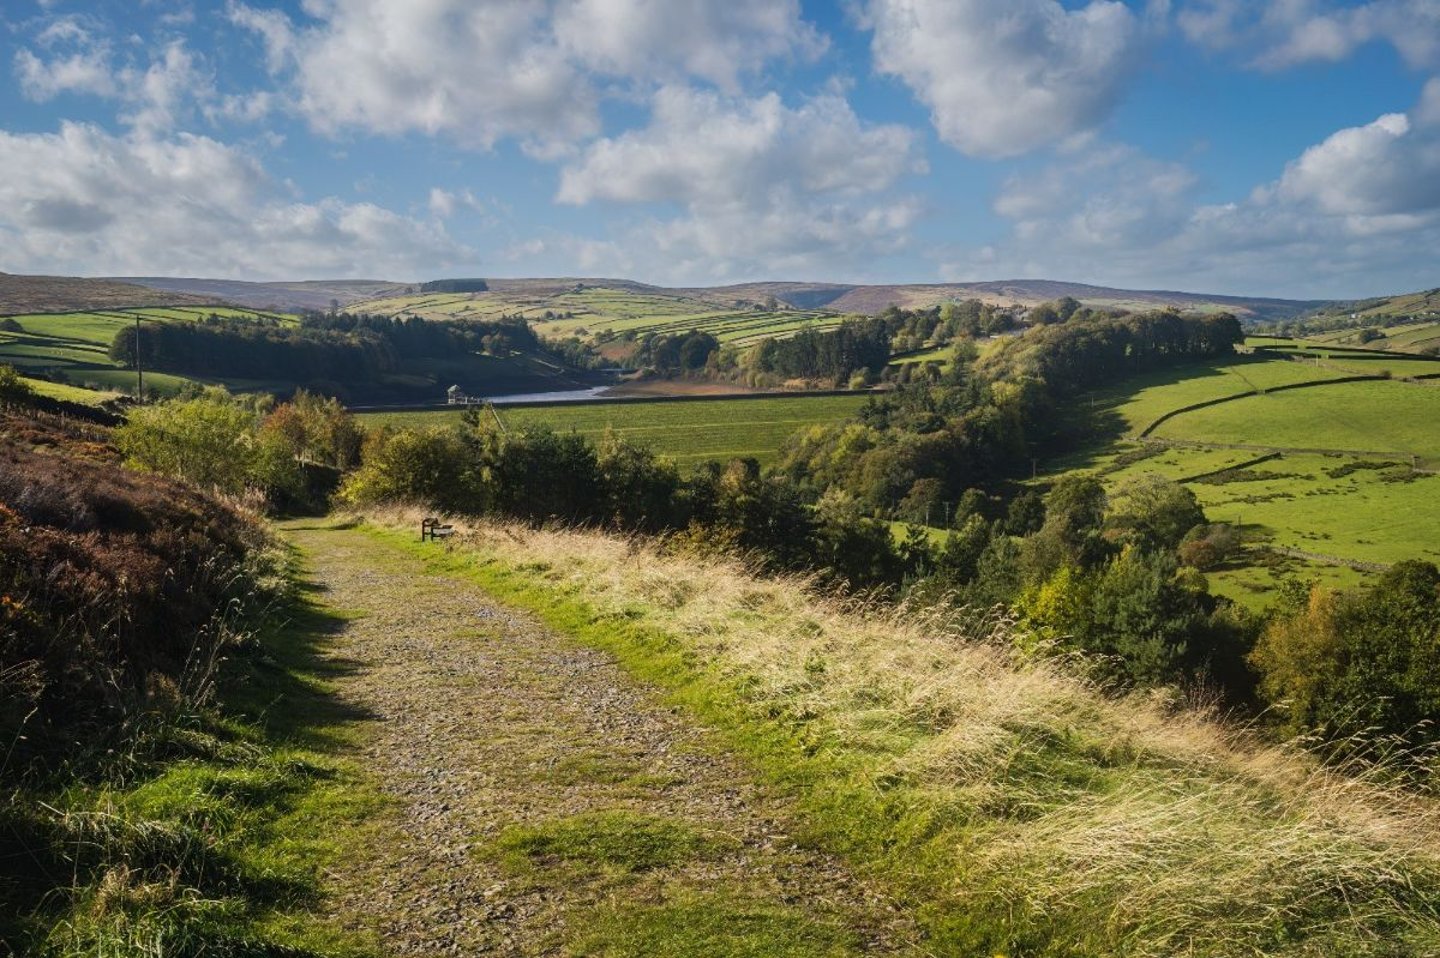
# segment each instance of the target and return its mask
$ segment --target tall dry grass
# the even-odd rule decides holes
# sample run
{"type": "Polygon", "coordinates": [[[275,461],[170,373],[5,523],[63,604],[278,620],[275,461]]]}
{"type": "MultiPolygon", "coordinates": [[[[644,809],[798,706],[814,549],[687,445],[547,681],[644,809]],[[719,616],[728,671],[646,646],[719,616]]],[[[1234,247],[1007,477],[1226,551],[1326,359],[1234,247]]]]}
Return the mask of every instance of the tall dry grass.
{"type": "MultiPolygon", "coordinates": [[[[882,846],[897,858],[879,869],[926,890],[938,922],[966,925],[972,940],[1014,943],[1021,952],[1156,955],[1440,955],[1440,803],[1389,784],[1380,772],[1325,766],[1295,745],[1276,745],[1204,707],[1161,694],[1111,695],[1064,661],[1017,653],[1016,624],[1001,615],[961,616],[875,606],[816,591],[807,579],[757,579],[742,559],[697,559],[640,539],[456,519],[455,553],[478,568],[508,576],[557,604],[580,602],[620,627],[658,630],[682,644],[691,670],[743,690],[745,714],[803,731],[805,752],[830,758],[845,787],[875,790],[899,817],[882,846]]],[[[397,509],[371,518],[392,527],[418,529],[421,512],[397,509]]]]}

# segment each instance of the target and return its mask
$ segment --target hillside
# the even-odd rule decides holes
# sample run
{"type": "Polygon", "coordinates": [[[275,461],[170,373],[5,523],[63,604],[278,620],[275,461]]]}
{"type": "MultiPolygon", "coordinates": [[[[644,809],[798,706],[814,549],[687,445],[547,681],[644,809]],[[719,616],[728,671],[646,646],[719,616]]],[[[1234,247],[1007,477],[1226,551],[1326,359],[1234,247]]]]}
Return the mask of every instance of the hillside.
{"type": "Polygon", "coordinates": [[[105,309],[146,306],[183,305],[199,305],[216,302],[213,297],[188,290],[170,290],[119,280],[0,273],[0,315],[76,310],[105,309]]]}
{"type": "Polygon", "coordinates": [[[1399,318],[1419,320],[1430,319],[1440,319],[1440,287],[1435,289],[1355,301],[1327,304],[1311,311],[1302,318],[1308,320],[1348,319],[1377,322],[1399,318]]]}
{"type": "Polygon", "coordinates": [[[327,280],[283,282],[252,282],[215,279],[192,278],[134,277],[122,281],[168,293],[211,298],[255,309],[294,312],[306,309],[326,310],[334,301],[345,307],[362,299],[402,293],[408,288],[405,284],[367,280],[327,280]]]}
{"type": "MultiPolygon", "coordinates": [[[[796,282],[756,282],[714,287],[663,287],[625,279],[585,277],[553,277],[549,278],[488,278],[490,292],[475,294],[480,302],[541,310],[565,308],[565,297],[589,289],[606,289],[671,303],[669,307],[657,306],[657,312],[672,313],[699,308],[742,309],[765,304],[769,298],[801,311],[820,310],[837,313],[876,313],[891,305],[909,308],[928,307],[952,299],[978,298],[999,305],[1032,305],[1070,295],[1086,305],[1146,309],[1174,306],[1189,310],[1227,310],[1253,322],[1287,319],[1316,310],[1323,302],[1146,290],[1130,290],[1048,280],[1015,280],[961,283],[874,285],[796,282]]],[[[125,280],[168,292],[208,296],[259,309],[329,309],[332,299],[347,307],[368,301],[382,301],[418,292],[415,286],[395,282],[352,280],[257,283],[222,280],[142,277],[125,280]]]]}
{"type": "Polygon", "coordinates": [[[767,283],[723,288],[727,292],[762,300],[767,294],[802,308],[823,307],[843,312],[874,313],[892,305],[908,308],[928,307],[949,300],[975,298],[1000,305],[1032,305],[1071,296],[1086,305],[1141,310],[1174,306],[1184,310],[1231,311],[1245,320],[1255,322],[1294,316],[1317,307],[1317,302],[1162,291],[1120,289],[1049,280],[1008,280],[966,283],[883,285],[841,285],[786,283],[767,283]]]}
{"type": "Polygon", "coordinates": [[[1254,353],[1224,361],[1189,365],[1124,382],[1090,395],[1088,412],[1111,425],[1113,439],[1096,437],[1082,455],[1041,465],[1041,481],[1048,484],[1064,474],[1093,473],[1112,491],[1149,474],[1182,482],[1195,493],[1211,521],[1229,523],[1240,532],[1245,547],[1206,574],[1214,590],[1258,608],[1271,604],[1283,583],[1317,578],[1331,584],[1352,585],[1405,558],[1440,559],[1435,546],[1440,528],[1433,508],[1440,456],[1440,362],[1406,354],[1304,347],[1256,337],[1248,342],[1254,353]]]}

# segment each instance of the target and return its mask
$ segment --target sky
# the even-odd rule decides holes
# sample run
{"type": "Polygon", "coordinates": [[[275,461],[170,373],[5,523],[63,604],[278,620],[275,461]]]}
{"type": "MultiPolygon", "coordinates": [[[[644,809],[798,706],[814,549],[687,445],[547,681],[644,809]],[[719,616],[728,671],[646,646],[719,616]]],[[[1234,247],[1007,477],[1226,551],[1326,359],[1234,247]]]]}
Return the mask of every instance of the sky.
{"type": "Polygon", "coordinates": [[[27,273],[196,276],[261,280],[350,277],[412,281],[455,276],[611,276],[673,286],[775,280],[886,283],[1046,278],[1115,286],[1313,299],[1354,298],[1440,286],[1440,0],[1135,0],[314,0],[0,0],[0,271],[27,273]]]}

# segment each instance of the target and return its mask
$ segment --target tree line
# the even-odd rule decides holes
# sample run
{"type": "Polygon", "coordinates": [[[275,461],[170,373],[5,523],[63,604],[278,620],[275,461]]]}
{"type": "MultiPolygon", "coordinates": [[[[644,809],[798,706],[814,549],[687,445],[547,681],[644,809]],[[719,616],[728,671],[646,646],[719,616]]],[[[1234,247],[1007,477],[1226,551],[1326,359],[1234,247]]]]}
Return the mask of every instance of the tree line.
{"type": "Polygon", "coordinates": [[[524,319],[428,321],[418,317],[396,317],[311,311],[303,314],[298,327],[215,316],[193,323],[181,322],[122,327],[113,338],[108,356],[118,364],[134,367],[138,356],[145,368],[207,376],[312,382],[366,383],[397,370],[405,360],[479,353],[506,357],[516,351],[549,352],[524,319]]]}

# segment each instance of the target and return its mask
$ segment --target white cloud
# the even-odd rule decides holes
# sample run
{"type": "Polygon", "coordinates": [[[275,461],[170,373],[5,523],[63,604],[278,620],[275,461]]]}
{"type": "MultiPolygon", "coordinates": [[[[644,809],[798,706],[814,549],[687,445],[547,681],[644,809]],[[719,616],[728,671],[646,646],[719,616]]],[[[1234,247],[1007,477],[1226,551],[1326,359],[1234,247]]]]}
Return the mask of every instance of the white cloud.
{"type": "Polygon", "coordinates": [[[442,220],[452,217],[457,211],[465,210],[483,214],[485,206],[470,190],[448,191],[439,187],[432,187],[428,197],[427,206],[433,216],[442,220]]]}
{"type": "Polygon", "coordinates": [[[15,71],[24,95],[32,101],[43,102],[65,93],[78,93],[112,97],[116,90],[116,84],[111,72],[107,53],[101,50],[89,50],[43,60],[30,50],[22,49],[15,56],[15,71]]]}
{"type": "Polygon", "coordinates": [[[1432,83],[1410,114],[1388,114],[1367,125],[1337,131],[1290,162],[1276,179],[1237,202],[1198,204],[1198,179],[1185,167],[1148,158],[1132,148],[1096,146],[1035,173],[1010,179],[994,206],[1013,225],[1009,238],[984,250],[960,251],[943,268],[949,278],[1039,275],[1125,286],[1181,286],[1192,289],[1314,298],[1370,295],[1435,286],[1433,251],[1440,242],[1440,113],[1435,110],[1440,84],[1432,83]]]}
{"type": "Polygon", "coordinates": [[[1082,8],[1068,9],[1054,0],[871,0],[864,9],[864,24],[874,30],[872,50],[877,71],[899,77],[931,111],[933,122],[942,139],[963,152],[982,157],[1009,157],[1093,128],[1109,115],[1136,60],[1144,33],[1141,22],[1123,3],[1095,0],[1082,8]]]}
{"type": "Polygon", "coordinates": [[[801,19],[799,0],[576,0],[558,6],[554,30],[561,44],[577,61],[614,76],[677,79],[689,74],[733,91],[740,73],[756,71],[769,59],[795,55],[811,58],[824,50],[825,41],[813,27],[801,19]]]}
{"type": "Polygon", "coordinates": [[[195,102],[208,103],[215,98],[213,79],[202,71],[195,56],[188,51],[182,41],[176,40],[166,45],[159,57],[153,59],[145,69],[127,68],[118,75],[119,87],[128,106],[121,116],[121,120],[139,130],[159,132],[172,129],[185,111],[195,102]]]}
{"type": "Polygon", "coordinates": [[[1367,126],[1342,130],[1309,149],[1288,166],[1275,189],[1280,200],[1300,204],[1310,204],[1323,213],[1347,216],[1368,217],[1423,213],[1440,209],[1440,137],[1414,126],[1405,114],[1386,114],[1367,126]]]}
{"type": "Polygon", "coordinates": [[[1191,210],[1198,178],[1183,165],[1153,160],[1128,146],[1095,146],[1035,174],[1008,178],[994,204],[995,212],[1014,221],[1020,241],[1061,241],[1081,247],[1143,246],[1169,235],[1183,225],[1191,210]]]}
{"type": "Polygon", "coordinates": [[[42,103],[62,94],[88,94],[120,102],[120,121],[140,131],[157,132],[173,129],[195,105],[211,116],[257,116],[256,104],[267,102],[262,98],[218,98],[213,78],[182,40],[171,40],[139,63],[126,56],[117,66],[110,41],[73,17],[52,21],[34,40],[47,54],[43,57],[24,47],[16,53],[15,70],[25,97],[42,103]]]}
{"type": "Polygon", "coordinates": [[[1191,40],[1210,49],[1242,52],[1253,66],[1264,69],[1281,69],[1308,62],[1337,62],[1350,56],[1364,43],[1381,42],[1391,44],[1412,67],[1425,68],[1440,66],[1440,3],[1435,0],[1372,0],[1360,3],[1340,3],[1329,0],[1282,0],[1261,4],[1235,0],[1188,0],[1177,15],[1180,28],[1191,40]]]}
{"type": "Polygon", "coordinates": [[[558,199],[571,204],[599,199],[626,202],[764,202],[777,188],[807,193],[839,192],[857,194],[887,189],[904,173],[924,169],[917,157],[914,131],[899,125],[865,126],[841,97],[830,95],[815,98],[796,108],[786,107],[775,92],[753,99],[724,97],[683,87],[667,87],[657,93],[649,126],[595,142],[562,173],[558,199]]]}
{"type": "Polygon", "coordinates": [[[599,133],[600,80],[650,83],[696,77],[733,89],[740,74],[757,70],[775,56],[811,56],[824,46],[816,31],[801,20],[798,0],[489,0],[309,0],[304,8],[318,23],[300,27],[280,12],[231,2],[230,20],[261,35],[272,72],[293,74],[298,108],[317,128],[331,133],[351,127],[384,134],[445,134],[465,146],[487,149],[503,138],[516,138],[539,156],[556,157],[569,145],[599,133]]]}
{"type": "Polygon", "coordinates": [[[402,278],[432,272],[449,264],[473,262],[473,253],[450,238],[442,227],[418,221],[369,203],[346,203],[329,197],[315,202],[298,202],[249,155],[212,139],[186,134],[161,139],[139,131],[120,138],[89,125],[65,123],[56,134],[18,134],[0,131],[0,233],[4,238],[8,268],[21,271],[102,274],[222,275],[243,278],[337,275],[402,278]]]}
{"type": "Polygon", "coordinates": [[[667,221],[648,216],[629,230],[621,243],[631,258],[647,264],[666,263],[672,278],[696,281],[822,269],[831,274],[841,267],[863,268],[869,259],[902,249],[921,210],[912,198],[891,195],[903,175],[924,170],[913,131],[899,125],[864,125],[841,96],[825,95],[789,108],[773,93],[756,98],[728,97],[683,87],[667,87],[656,95],[651,123],[644,128],[595,142],[563,170],[557,200],[574,205],[602,202],[678,206],[683,214],[667,221]]]}

